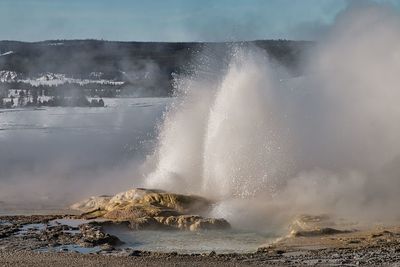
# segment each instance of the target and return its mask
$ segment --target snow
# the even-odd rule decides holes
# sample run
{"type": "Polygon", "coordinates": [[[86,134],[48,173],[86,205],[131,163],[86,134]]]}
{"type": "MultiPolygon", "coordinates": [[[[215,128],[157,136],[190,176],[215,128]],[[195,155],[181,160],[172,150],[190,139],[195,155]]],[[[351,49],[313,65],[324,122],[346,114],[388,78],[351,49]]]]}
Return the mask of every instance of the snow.
{"type": "Polygon", "coordinates": [[[102,80],[84,79],[79,79],[63,77],[59,77],[51,79],[47,79],[43,77],[39,77],[41,78],[33,79],[28,79],[20,80],[21,82],[31,84],[29,85],[36,86],[45,85],[49,86],[53,86],[65,84],[74,84],[85,85],[93,83],[95,84],[108,85],[122,85],[125,83],[122,81],[116,81],[101,79],[102,80]]]}
{"type": "Polygon", "coordinates": [[[0,56],[5,56],[9,55],[14,54],[14,51],[10,51],[0,54],[0,56]]]}
{"type": "Polygon", "coordinates": [[[125,83],[122,81],[116,81],[112,80],[100,79],[102,73],[92,72],[90,76],[94,78],[90,79],[79,79],[68,77],[64,74],[56,73],[51,73],[49,72],[40,74],[35,77],[31,77],[24,79],[18,79],[19,74],[13,71],[3,70],[0,73],[0,82],[20,82],[32,85],[37,87],[42,85],[49,86],[55,86],[65,84],[74,84],[85,85],[89,84],[110,85],[122,85],[125,83]]]}
{"type": "Polygon", "coordinates": [[[17,80],[18,74],[15,72],[13,71],[4,70],[0,71],[0,82],[13,82],[17,80]]]}
{"type": "Polygon", "coordinates": [[[104,74],[105,73],[99,72],[91,72],[89,76],[92,78],[100,79],[104,74]]]}
{"type": "Polygon", "coordinates": [[[58,42],[54,43],[50,43],[47,45],[52,46],[58,46],[63,45],[65,44],[61,42],[58,42]]]}

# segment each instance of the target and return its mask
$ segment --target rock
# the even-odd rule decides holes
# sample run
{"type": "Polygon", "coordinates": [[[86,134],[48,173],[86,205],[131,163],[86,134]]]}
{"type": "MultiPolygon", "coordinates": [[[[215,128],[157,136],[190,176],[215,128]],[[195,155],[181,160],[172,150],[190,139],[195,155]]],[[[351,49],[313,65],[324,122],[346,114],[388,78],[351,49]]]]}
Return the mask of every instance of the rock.
{"type": "Polygon", "coordinates": [[[200,214],[206,212],[211,208],[212,202],[204,198],[198,196],[177,194],[169,193],[151,193],[143,196],[143,198],[139,198],[138,202],[144,205],[148,205],[159,206],[167,208],[174,210],[183,214],[200,214]]]}
{"type": "Polygon", "coordinates": [[[184,215],[180,216],[160,217],[154,218],[164,224],[171,227],[181,230],[188,230],[192,231],[203,230],[221,230],[230,228],[230,224],[224,219],[204,218],[200,216],[188,215],[184,215]]]}
{"type": "Polygon", "coordinates": [[[163,224],[154,218],[152,217],[147,216],[145,217],[137,218],[130,221],[129,222],[129,228],[133,230],[170,230],[173,229],[167,226],[168,225],[163,224]]]}
{"type": "Polygon", "coordinates": [[[151,205],[147,205],[137,204],[131,203],[126,206],[122,207],[117,207],[114,209],[104,213],[103,216],[104,218],[118,220],[132,220],[138,218],[146,217],[165,216],[169,216],[180,215],[180,212],[170,209],[151,205]]]}
{"type": "Polygon", "coordinates": [[[4,226],[0,226],[0,239],[7,237],[8,237],[13,234],[19,231],[20,231],[19,227],[15,225],[2,225],[4,226]]]}
{"type": "Polygon", "coordinates": [[[225,219],[204,218],[200,216],[192,215],[182,215],[180,216],[158,217],[144,217],[140,218],[130,221],[130,228],[136,230],[188,230],[192,231],[205,230],[221,230],[230,228],[230,225],[225,219]]]}
{"type": "Polygon", "coordinates": [[[131,256],[137,257],[142,255],[142,252],[139,250],[135,250],[133,251],[128,255],[131,256]]]}
{"type": "Polygon", "coordinates": [[[106,251],[112,251],[116,249],[110,244],[106,243],[107,244],[104,244],[100,246],[101,250],[106,251]]]}
{"type": "Polygon", "coordinates": [[[351,244],[357,244],[361,243],[361,241],[356,239],[351,239],[353,240],[350,240],[346,243],[351,244]]]}
{"type": "Polygon", "coordinates": [[[299,237],[304,236],[302,237],[311,236],[332,235],[336,234],[345,233],[349,233],[352,231],[344,230],[340,230],[332,228],[320,228],[322,229],[318,229],[306,231],[302,231],[292,232],[292,235],[296,237],[299,237]]]}
{"type": "Polygon", "coordinates": [[[199,219],[189,227],[191,231],[204,230],[222,230],[229,229],[231,228],[229,223],[224,219],[206,218],[203,218],[199,219]]]}
{"type": "Polygon", "coordinates": [[[335,234],[353,232],[349,230],[345,230],[337,229],[338,225],[335,224],[328,215],[321,215],[317,216],[311,215],[302,215],[295,218],[289,227],[291,231],[290,230],[290,235],[295,237],[306,236],[334,235],[335,234]]]}
{"type": "Polygon", "coordinates": [[[256,252],[257,253],[261,254],[268,253],[269,249],[268,247],[259,247],[256,252]]]}
{"type": "Polygon", "coordinates": [[[88,219],[94,219],[102,217],[107,213],[105,210],[100,209],[96,209],[85,213],[83,213],[77,218],[88,219]]]}
{"type": "Polygon", "coordinates": [[[285,253],[285,251],[283,250],[277,250],[275,251],[277,255],[281,255],[285,253]]]}
{"type": "Polygon", "coordinates": [[[84,224],[80,226],[80,230],[82,234],[82,238],[78,242],[83,245],[81,246],[87,247],[91,247],[106,244],[114,246],[123,243],[117,237],[104,232],[100,226],[90,224],[84,224]]]}
{"type": "Polygon", "coordinates": [[[74,210],[78,210],[87,213],[85,212],[90,212],[96,210],[102,209],[103,208],[108,204],[112,197],[113,196],[99,196],[95,197],[93,196],[88,199],[78,202],[70,206],[70,208],[74,210]]]}
{"type": "Polygon", "coordinates": [[[334,227],[335,225],[328,215],[322,214],[324,215],[310,215],[304,214],[296,217],[289,226],[290,230],[295,231],[305,231],[317,229],[319,228],[334,227]]]}
{"type": "Polygon", "coordinates": [[[211,230],[218,229],[230,229],[229,223],[225,219],[205,218],[200,215],[207,213],[211,209],[213,202],[199,196],[170,193],[159,190],[137,188],[124,192],[120,193],[112,197],[108,196],[92,197],[86,200],[76,203],[70,207],[86,212],[81,215],[84,218],[106,218],[116,222],[128,222],[129,228],[136,230],[186,230],[195,231],[203,229],[211,230]]]}
{"type": "Polygon", "coordinates": [[[112,197],[108,196],[92,197],[86,200],[77,203],[70,206],[70,208],[84,212],[81,217],[88,218],[102,217],[114,220],[131,220],[148,216],[153,217],[160,216],[164,217],[169,216],[176,216],[186,214],[204,214],[210,210],[212,202],[204,198],[198,196],[169,193],[159,190],[143,189],[140,188],[136,189],[132,189],[128,191],[120,193],[112,197]]]}
{"type": "MultiPolygon", "coordinates": [[[[155,193],[164,193],[164,191],[160,190],[156,190],[139,188],[135,188],[124,192],[122,192],[117,194],[111,198],[108,204],[108,207],[112,207],[117,206],[121,204],[134,202],[136,200],[143,198],[145,195],[155,193]]],[[[108,209],[110,208],[105,208],[108,209]]]]}

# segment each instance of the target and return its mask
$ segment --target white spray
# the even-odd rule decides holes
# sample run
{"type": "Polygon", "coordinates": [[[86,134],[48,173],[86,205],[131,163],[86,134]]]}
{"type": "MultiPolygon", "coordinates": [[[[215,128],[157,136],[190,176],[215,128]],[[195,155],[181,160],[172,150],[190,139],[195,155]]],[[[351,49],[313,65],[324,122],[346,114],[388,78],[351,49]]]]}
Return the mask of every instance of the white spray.
{"type": "Polygon", "coordinates": [[[287,151],[284,143],[287,138],[287,129],[283,126],[285,113],[277,116],[279,100],[274,96],[273,71],[269,66],[267,57],[255,48],[245,51],[239,48],[234,50],[232,57],[222,81],[216,81],[212,84],[205,85],[203,80],[196,79],[185,82],[185,95],[178,100],[166,116],[160,136],[160,146],[157,152],[158,160],[157,168],[148,178],[148,185],[154,187],[162,187],[170,190],[201,194],[218,199],[233,197],[243,198],[253,196],[258,192],[268,190],[268,186],[275,186],[274,180],[287,170],[287,151]]]}
{"type": "Polygon", "coordinates": [[[300,213],[317,213],[326,212],[348,217],[367,219],[397,219],[400,215],[395,209],[400,197],[400,140],[400,46],[400,16],[389,8],[370,4],[361,6],[352,6],[338,16],[337,21],[328,35],[311,54],[307,64],[307,76],[282,82],[277,78],[280,74],[265,54],[254,48],[240,48],[233,51],[226,71],[221,71],[221,79],[208,79],[200,74],[179,79],[178,90],[181,94],[167,113],[160,131],[159,145],[152,159],[155,164],[154,170],[148,177],[146,185],[179,192],[194,193],[210,197],[220,201],[213,214],[222,216],[239,226],[267,228],[300,213]]]}

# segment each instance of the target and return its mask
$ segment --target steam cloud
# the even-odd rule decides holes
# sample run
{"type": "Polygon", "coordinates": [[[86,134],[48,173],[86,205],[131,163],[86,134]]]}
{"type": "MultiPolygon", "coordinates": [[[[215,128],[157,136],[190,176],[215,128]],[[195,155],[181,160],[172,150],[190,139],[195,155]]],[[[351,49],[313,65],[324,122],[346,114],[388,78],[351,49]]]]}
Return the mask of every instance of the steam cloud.
{"type": "Polygon", "coordinates": [[[6,126],[0,136],[1,149],[0,158],[0,203],[1,209],[56,209],[65,208],[70,204],[92,195],[111,194],[126,190],[139,183],[141,178],[139,169],[152,144],[152,135],[154,124],[164,109],[164,105],[161,100],[147,101],[147,106],[143,108],[132,106],[132,100],[126,99],[131,105],[113,106],[112,100],[106,100],[109,106],[105,108],[82,108],[64,109],[22,110],[0,113],[2,117],[1,126],[6,126]],[[136,181],[131,180],[132,175],[137,177],[136,181]]]}
{"type": "Polygon", "coordinates": [[[147,163],[155,168],[147,177],[146,186],[159,187],[174,191],[193,193],[212,197],[219,202],[212,213],[226,218],[238,226],[268,228],[279,225],[298,213],[327,213],[352,219],[387,221],[398,219],[400,215],[396,208],[399,200],[400,176],[400,123],[400,87],[400,21],[399,14],[389,7],[357,2],[338,15],[336,23],[305,61],[306,76],[286,80],[281,68],[276,68],[264,53],[255,48],[239,47],[233,50],[225,68],[219,69],[218,76],[222,79],[213,79],[215,75],[201,70],[194,75],[178,78],[177,88],[179,96],[167,113],[159,134],[159,146],[147,163]]]}

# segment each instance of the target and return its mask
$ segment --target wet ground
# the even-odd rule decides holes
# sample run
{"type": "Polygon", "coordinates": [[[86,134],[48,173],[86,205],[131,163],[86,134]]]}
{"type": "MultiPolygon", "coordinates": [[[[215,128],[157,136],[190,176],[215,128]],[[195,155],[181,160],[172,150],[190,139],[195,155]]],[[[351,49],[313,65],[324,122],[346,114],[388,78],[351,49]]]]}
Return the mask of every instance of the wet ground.
{"type": "MultiPolygon", "coordinates": [[[[213,251],[198,253],[179,253],[175,251],[163,252],[139,250],[125,245],[116,237],[105,232],[94,223],[92,224],[85,221],[70,220],[74,217],[56,216],[39,216],[6,216],[0,217],[0,265],[5,266],[62,266],[69,262],[73,266],[85,265],[90,266],[112,266],[118,264],[122,266],[135,266],[144,265],[153,266],[162,264],[174,266],[181,265],[222,266],[269,265],[288,266],[309,265],[334,266],[377,265],[400,264],[400,227],[395,226],[387,227],[375,227],[367,230],[344,233],[315,236],[287,237],[271,243],[252,252],[240,253],[236,252],[220,253],[213,251]]],[[[168,246],[167,242],[163,244],[161,238],[159,246],[168,246]]],[[[191,243],[196,244],[197,240],[193,238],[191,243]]]]}

